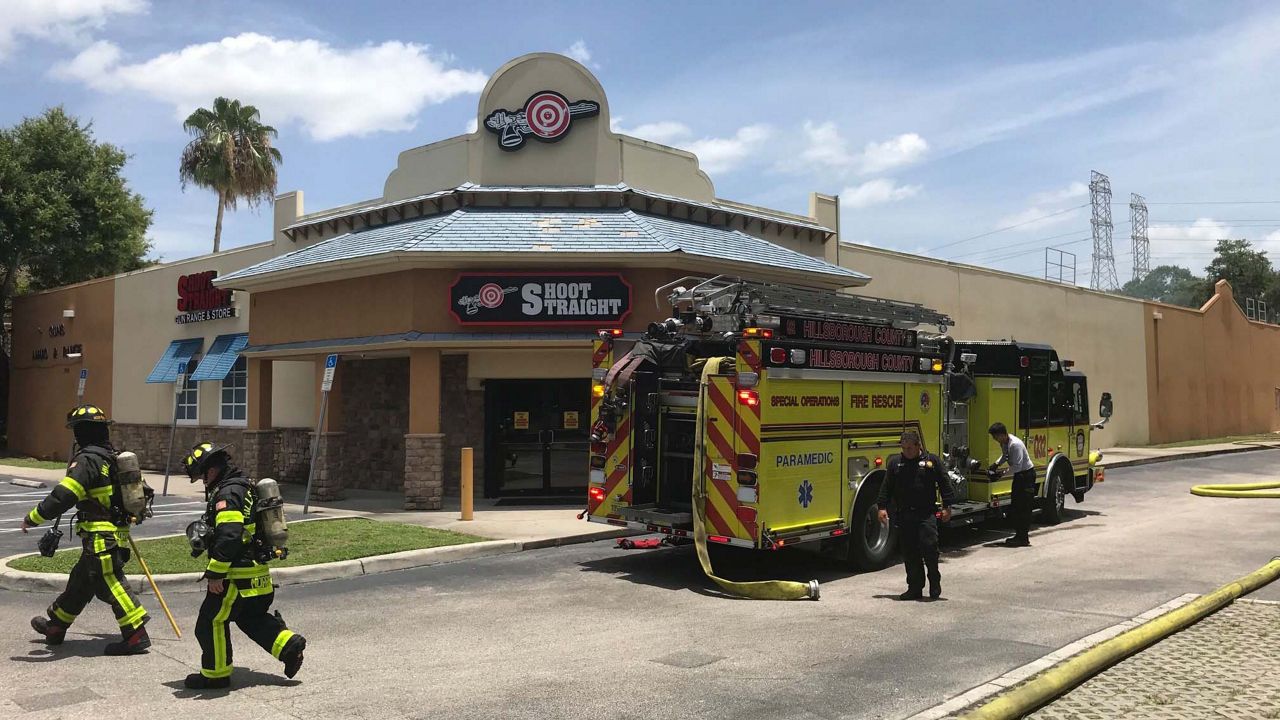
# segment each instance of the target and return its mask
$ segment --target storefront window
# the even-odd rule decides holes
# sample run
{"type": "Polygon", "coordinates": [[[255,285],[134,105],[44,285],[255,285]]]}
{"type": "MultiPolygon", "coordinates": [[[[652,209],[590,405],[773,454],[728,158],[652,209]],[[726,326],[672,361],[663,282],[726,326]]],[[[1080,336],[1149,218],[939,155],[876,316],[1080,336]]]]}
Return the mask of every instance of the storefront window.
{"type": "Polygon", "coordinates": [[[227,425],[246,425],[247,413],[247,360],[243,356],[238,358],[221,385],[220,424],[227,425]]]}
{"type": "MultiPolygon", "coordinates": [[[[191,374],[189,371],[183,378],[182,390],[177,393],[176,408],[176,417],[178,424],[185,424],[192,425],[198,423],[199,383],[191,379],[191,374]]],[[[198,364],[199,356],[192,356],[188,362],[188,367],[193,370],[198,364]]]]}

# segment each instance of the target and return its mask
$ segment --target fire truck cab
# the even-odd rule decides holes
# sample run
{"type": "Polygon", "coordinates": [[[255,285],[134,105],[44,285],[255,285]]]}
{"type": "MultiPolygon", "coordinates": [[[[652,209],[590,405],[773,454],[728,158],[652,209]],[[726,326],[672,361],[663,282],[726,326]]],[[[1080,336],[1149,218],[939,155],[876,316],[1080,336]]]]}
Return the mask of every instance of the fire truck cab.
{"type": "MultiPolygon", "coordinates": [[[[917,429],[926,449],[942,457],[956,498],[951,525],[967,525],[1004,512],[1011,494],[1011,479],[985,471],[1002,453],[986,430],[998,420],[1025,440],[1036,465],[1042,512],[1051,523],[1060,519],[1066,494],[1080,501],[1101,477],[1100,454],[1091,452],[1089,423],[1087,381],[1048,346],[1009,342],[956,342],[945,333],[952,323],[947,315],[916,304],[721,277],[685,278],[657,291],[672,307],[672,317],[633,341],[615,330],[601,331],[594,347],[588,520],[692,539],[695,488],[703,499],[701,521],[711,543],[763,550],[816,542],[842,546],[855,567],[881,568],[892,556],[897,537],[877,520],[877,498],[889,457],[897,452],[902,431],[917,429]]],[[[1103,393],[1102,416],[1110,415],[1110,396],[1103,393]]]]}

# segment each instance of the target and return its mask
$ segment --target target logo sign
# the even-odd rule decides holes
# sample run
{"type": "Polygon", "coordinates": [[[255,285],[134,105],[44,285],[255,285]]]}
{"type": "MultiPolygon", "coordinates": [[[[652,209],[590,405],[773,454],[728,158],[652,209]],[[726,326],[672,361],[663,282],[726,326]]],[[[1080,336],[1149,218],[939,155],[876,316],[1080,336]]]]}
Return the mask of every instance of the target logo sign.
{"type": "Polygon", "coordinates": [[[501,286],[493,283],[487,283],[480,288],[477,294],[479,303],[483,307],[491,309],[501,306],[505,295],[504,290],[501,286]]]}
{"type": "Polygon", "coordinates": [[[495,110],[485,118],[484,127],[499,136],[500,146],[503,150],[514,151],[523,147],[527,139],[531,137],[542,142],[556,142],[568,134],[574,118],[592,117],[599,114],[600,106],[596,102],[584,100],[570,103],[564,95],[549,89],[532,94],[520,110],[513,111],[504,109],[495,110]]]}

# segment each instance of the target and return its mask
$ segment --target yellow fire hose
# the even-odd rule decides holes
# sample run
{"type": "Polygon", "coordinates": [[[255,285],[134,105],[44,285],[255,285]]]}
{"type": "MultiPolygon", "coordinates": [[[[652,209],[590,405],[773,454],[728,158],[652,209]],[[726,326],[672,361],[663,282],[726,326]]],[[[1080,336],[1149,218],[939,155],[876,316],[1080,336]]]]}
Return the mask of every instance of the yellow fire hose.
{"type": "Polygon", "coordinates": [[[1276,557],[1267,565],[1180,608],[1171,611],[1090,649],[1040,673],[1016,688],[964,715],[962,720],[1015,720],[1048,703],[1104,670],[1166,637],[1195,623],[1239,598],[1280,578],[1280,557],[1276,557]]]}
{"type": "Polygon", "coordinates": [[[1280,482],[1265,482],[1261,483],[1237,484],[1206,484],[1193,486],[1189,491],[1195,495],[1205,497],[1240,498],[1280,498],[1280,482]]]}
{"type": "Polygon", "coordinates": [[[710,560],[707,545],[708,534],[705,528],[705,471],[706,463],[705,438],[707,399],[707,388],[710,382],[710,376],[716,374],[723,362],[731,362],[732,358],[714,357],[706,360],[701,376],[700,396],[697,408],[697,427],[701,429],[695,439],[695,460],[693,473],[694,523],[694,540],[697,554],[703,573],[727,592],[750,599],[771,600],[794,600],[811,598],[815,600],[819,599],[819,587],[816,579],[807,583],[781,580],[742,582],[726,580],[715,575],[710,560]]]}
{"type": "Polygon", "coordinates": [[[131,535],[127,538],[134,555],[138,560],[157,598],[177,637],[181,639],[181,633],[177,624],[161,593],[160,592],[148,567],[131,535]]]}

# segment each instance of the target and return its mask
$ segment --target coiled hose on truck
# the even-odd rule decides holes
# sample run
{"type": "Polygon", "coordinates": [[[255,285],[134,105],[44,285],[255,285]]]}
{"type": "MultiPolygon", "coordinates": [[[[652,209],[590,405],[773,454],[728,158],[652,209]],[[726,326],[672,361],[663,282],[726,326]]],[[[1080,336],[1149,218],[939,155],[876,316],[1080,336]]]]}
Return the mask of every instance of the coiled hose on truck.
{"type": "Polygon", "coordinates": [[[738,582],[727,580],[715,575],[710,560],[707,544],[708,534],[705,527],[705,472],[707,465],[705,440],[708,402],[707,391],[711,376],[717,374],[723,362],[733,362],[733,358],[723,357],[707,358],[701,372],[700,390],[697,408],[697,433],[695,441],[695,457],[692,480],[694,535],[696,551],[703,573],[728,593],[751,599],[778,600],[819,599],[819,586],[816,579],[807,583],[781,580],[738,582]]]}

